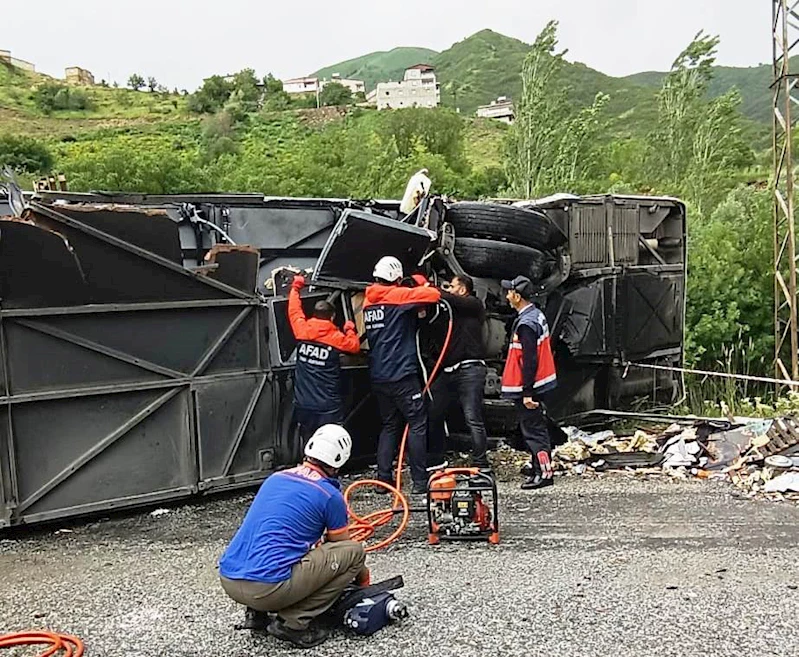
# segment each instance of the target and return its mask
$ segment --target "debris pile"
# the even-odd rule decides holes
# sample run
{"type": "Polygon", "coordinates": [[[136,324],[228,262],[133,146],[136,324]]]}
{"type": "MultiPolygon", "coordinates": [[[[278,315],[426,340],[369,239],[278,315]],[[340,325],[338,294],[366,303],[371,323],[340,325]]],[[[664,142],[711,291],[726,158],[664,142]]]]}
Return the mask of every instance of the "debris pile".
{"type": "Polygon", "coordinates": [[[573,427],[564,428],[567,441],[553,450],[556,469],[571,475],[588,475],[609,471],[625,471],[643,475],[660,474],[682,479],[692,477],[728,480],[748,497],[762,497],[767,499],[799,501],[799,419],[791,416],[774,420],[738,418],[733,421],[698,421],[645,430],[639,428],[625,435],[608,430],[591,434],[573,427]]]}

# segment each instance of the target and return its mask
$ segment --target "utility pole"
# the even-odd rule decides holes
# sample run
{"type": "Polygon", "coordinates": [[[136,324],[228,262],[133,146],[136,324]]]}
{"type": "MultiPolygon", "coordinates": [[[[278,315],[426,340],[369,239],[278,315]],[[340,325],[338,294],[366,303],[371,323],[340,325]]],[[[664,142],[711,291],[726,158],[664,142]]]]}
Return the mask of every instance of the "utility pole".
{"type": "Polygon", "coordinates": [[[773,173],[772,180],[774,199],[774,286],[775,378],[799,380],[799,326],[797,320],[797,263],[795,209],[795,167],[792,143],[793,124],[799,112],[793,105],[799,103],[799,91],[797,85],[799,74],[790,70],[790,59],[793,54],[799,54],[799,0],[772,0],[773,83],[773,173]]]}

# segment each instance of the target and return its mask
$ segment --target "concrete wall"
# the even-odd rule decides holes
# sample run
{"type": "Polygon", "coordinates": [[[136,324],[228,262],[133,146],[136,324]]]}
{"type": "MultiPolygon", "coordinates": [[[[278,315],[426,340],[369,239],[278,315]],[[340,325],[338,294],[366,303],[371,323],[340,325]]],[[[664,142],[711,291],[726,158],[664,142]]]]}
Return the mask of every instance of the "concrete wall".
{"type": "Polygon", "coordinates": [[[65,69],[65,78],[67,83],[76,85],[87,86],[92,86],[96,83],[93,74],[88,70],[77,67],[69,67],[65,69]]]}
{"type": "Polygon", "coordinates": [[[5,62],[20,69],[30,72],[35,72],[35,65],[27,61],[12,57],[11,52],[7,50],[0,50],[0,61],[5,62]]]}

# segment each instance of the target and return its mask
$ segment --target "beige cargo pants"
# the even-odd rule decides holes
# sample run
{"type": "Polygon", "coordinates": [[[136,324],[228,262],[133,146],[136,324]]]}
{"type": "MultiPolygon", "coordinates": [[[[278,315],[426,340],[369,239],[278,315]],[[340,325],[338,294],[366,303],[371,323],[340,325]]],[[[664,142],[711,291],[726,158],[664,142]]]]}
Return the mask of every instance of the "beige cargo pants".
{"type": "Polygon", "coordinates": [[[304,630],[311,620],[328,610],[346,587],[352,582],[364,567],[365,553],[362,544],[354,541],[339,541],[326,543],[312,550],[298,563],[293,566],[290,579],[278,584],[228,579],[220,575],[222,587],[233,600],[256,610],[278,613],[288,627],[295,630],[304,630]]]}

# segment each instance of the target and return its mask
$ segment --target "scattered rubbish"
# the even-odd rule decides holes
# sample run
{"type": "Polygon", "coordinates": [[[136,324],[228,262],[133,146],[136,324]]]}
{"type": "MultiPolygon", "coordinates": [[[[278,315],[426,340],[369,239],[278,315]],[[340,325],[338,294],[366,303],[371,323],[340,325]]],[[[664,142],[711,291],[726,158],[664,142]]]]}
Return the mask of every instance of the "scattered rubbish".
{"type": "Polygon", "coordinates": [[[780,455],[773,455],[765,458],[765,464],[770,467],[778,469],[790,469],[793,465],[793,460],[788,457],[780,455]]]}
{"type": "Polygon", "coordinates": [[[777,477],[766,482],[763,491],[767,493],[776,492],[799,492],[799,472],[792,472],[777,476],[777,477]]]}
{"type": "Polygon", "coordinates": [[[163,508],[159,508],[151,512],[150,515],[152,517],[159,517],[171,513],[171,510],[163,508]]]}
{"type": "Polygon", "coordinates": [[[705,420],[687,421],[645,430],[639,428],[617,433],[611,430],[589,433],[574,427],[563,428],[568,440],[553,451],[553,460],[556,470],[566,475],[589,476],[615,471],[625,472],[635,476],[666,476],[679,480],[693,478],[726,480],[738,489],[745,498],[759,498],[775,501],[785,500],[799,502],[799,419],[790,416],[772,420],[742,418],[714,421],[705,420]]]}
{"type": "Polygon", "coordinates": [[[63,528],[56,531],[55,530],[55,534],[69,534],[74,533],[74,530],[70,529],[63,528]]]}

